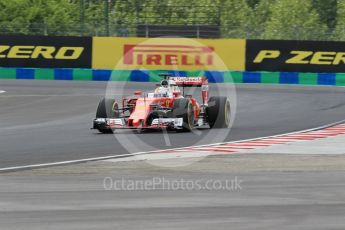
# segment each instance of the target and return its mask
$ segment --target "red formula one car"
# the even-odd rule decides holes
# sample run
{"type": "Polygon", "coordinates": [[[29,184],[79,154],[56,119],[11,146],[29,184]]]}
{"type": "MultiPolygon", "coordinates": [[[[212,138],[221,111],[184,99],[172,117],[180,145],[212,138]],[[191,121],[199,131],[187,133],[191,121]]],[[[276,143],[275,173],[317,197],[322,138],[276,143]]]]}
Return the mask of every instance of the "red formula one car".
{"type": "Polygon", "coordinates": [[[97,109],[96,117],[93,121],[93,128],[98,130],[103,133],[111,133],[117,129],[136,129],[140,131],[147,129],[164,129],[171,130],[190,131],[194,128],[228,128],[230,123],[230,102],[226,97],[216,96],[209,98],[209,90],[207,77],[173,77],[166,74],[163,79],[154,92],[150,93],[135,92],[133,96],[126,97],[122,99],[122,107],[113,99],[107,98],[103,98],[100,102],[97,109]],[[201,87],[202,102],[198,103],[196,99],[191,95],[184,95],[184,87],[201,87]]]}

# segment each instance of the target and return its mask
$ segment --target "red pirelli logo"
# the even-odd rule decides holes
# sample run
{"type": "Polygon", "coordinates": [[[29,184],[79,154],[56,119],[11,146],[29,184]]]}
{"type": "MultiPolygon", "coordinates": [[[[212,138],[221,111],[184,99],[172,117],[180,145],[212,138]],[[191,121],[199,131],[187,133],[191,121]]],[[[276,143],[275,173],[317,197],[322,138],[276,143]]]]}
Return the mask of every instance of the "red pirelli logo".
{"type": "Polygon", "coordinates": [[[214,49],[213,47],[203,46],[177,45],[142,45],[124,44],[124,56],[123,63],[129,65],[168,65],[197,66],[213,65],[214,59],[213,55],[214,49]]]}

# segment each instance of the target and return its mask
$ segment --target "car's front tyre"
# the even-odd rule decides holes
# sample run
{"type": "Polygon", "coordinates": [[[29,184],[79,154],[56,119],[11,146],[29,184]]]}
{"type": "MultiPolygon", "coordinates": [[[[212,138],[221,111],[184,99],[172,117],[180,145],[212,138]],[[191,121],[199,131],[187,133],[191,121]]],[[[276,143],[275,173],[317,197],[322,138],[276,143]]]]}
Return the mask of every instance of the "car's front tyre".
{"type": "MultiPolygon", "coordinates": [[[[99,118],[116,118],[118,117],[118,113],[117,108],[118,110],[118,105],[114,99],[106,98],[101,98],[103,99],[99,102],[96,113],[96,119],[99,118]]],[[[98,131],[102,133],[113,133],[114,130],[113,129],[103,128],[98,128],[98,131]]]]}
{"type": "Polygon", "coordinates": [[[194,113],[193,106],[190,100],[189,100],[185,98],[179,98],[181,99],[176,99],[174,102],[172,113],[173,117],[176,118],[183,118],[183,126],[182,131],[190,132],[193,129],[194,125],[194,113]]]}

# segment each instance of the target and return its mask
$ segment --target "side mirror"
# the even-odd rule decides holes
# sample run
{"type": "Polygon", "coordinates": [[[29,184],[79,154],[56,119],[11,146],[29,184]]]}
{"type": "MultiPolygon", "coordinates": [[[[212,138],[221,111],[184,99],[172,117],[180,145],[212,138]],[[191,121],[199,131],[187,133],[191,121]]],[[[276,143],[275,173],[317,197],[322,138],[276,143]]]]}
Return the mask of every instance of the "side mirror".
{"type": "Polygon", "coordinates": [[[144,93],[141,91],[136,91],[135,90],[134,95],[139,96],[140,96],[144,93]]]}

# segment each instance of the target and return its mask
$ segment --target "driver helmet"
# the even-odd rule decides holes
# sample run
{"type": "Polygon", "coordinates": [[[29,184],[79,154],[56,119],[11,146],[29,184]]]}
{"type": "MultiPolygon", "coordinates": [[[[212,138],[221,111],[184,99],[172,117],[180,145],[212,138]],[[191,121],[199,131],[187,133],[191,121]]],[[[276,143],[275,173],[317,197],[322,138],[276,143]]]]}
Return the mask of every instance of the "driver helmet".
{"type": "Polygon", "coordinates": [[[165,88],[169,88],[168,87],[169,84],[167,80],[162,80],[161,82],[161,86],[165,88]]]}

